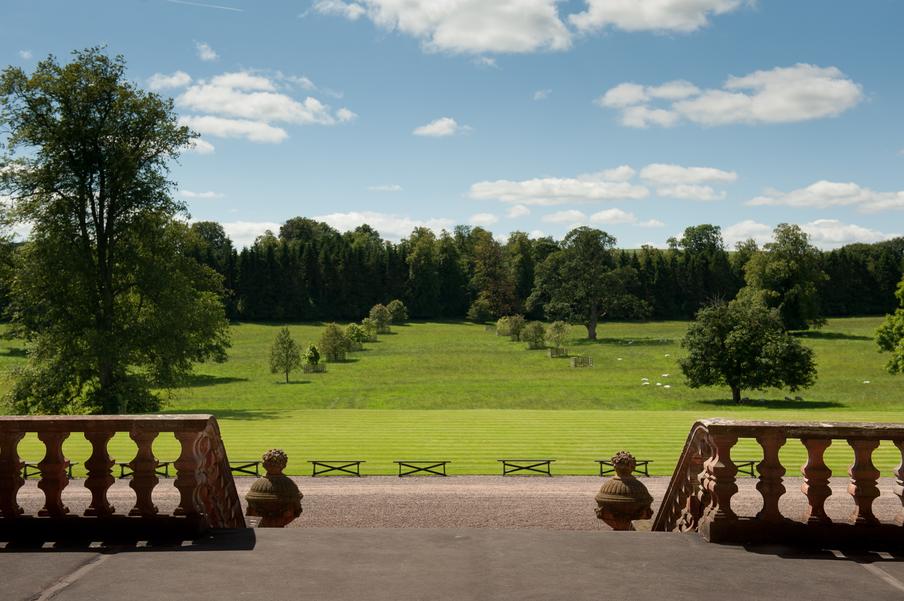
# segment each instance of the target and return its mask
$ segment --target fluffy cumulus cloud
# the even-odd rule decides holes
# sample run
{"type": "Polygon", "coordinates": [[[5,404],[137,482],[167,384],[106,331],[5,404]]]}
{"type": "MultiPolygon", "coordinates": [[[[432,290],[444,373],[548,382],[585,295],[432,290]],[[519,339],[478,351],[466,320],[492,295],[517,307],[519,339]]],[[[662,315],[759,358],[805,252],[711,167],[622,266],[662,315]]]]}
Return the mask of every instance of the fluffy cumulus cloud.
{"type": "Polygon", "coordinates": [[[179,70],[171,74],[154,73],[147,81],[148,87],[152,90],[157,91],[166,89],[181,88],[189,85],[192,81],[191,76],[183,71],[179,70]]]}
{"type": "Polygon", "coordinates": [[[442,117],[423,125],[415,128],[412,133],[417,136],[434,137],[447,137],[472,130],[468,125],[460,125],[454,118],[448,117],[442,117]]]}
{"type": "Polygon", "coordinates": [[[689,82],[678,80],[655,86],[646,86],[631,82],[620,84],[608,90],[595,101],[601,106],[619,111],[621,123],[625,126],[643,128],[653,126],[669,127],[684,121],[710,126],[742,123],[752,124],[796,122],[836,116],[856,106],[864,97],[861,86],[835,67],[822,67],[802,63],[791,66],[757,71],[742,77],[730,77],[721,88],[701,90],[689,82]]]}
{"type": "Polygon", "coordinates": [[[208,62],[217,60],[219,56],[215,50],[206,42],[196,42],[195,45],[198,58],[203,61],[208,62]]]}
{"type": "MultiPolygon", "coordinates": [[[[871,243],[889,239],[900,235],[900,233],[887,233],[854,224],[847,224],[835,219],[821,219],[799,225],[809,236],[812,243],[820,248],[833,248],[858,242],[871,243]]],[[[773,227],[753,220],[745,220],[722,229],[723,237],[728,246],[750,239],[754,240],[761,245],[772,241],[773,227]]]]}
{"type": "Polygon", "coordinates": [[[322,0],[314,4],[314,10],[322,14],[339,16],[352,20],[366,16],[379,27],[411,36],[421,40],[424,50],[470,54],[493,53],[522,53],[543,50],[564,50],[571,46],[571,33],[559,16],[555,0],[451,0],[440,2],[433,0],[359,0],[351,3],[338,0],[322,0]]]}
{"type": "Polygon", "coordinates": [[[648,31],[688,33],[706,26],[711,17],[733,11],[745,4],[745,0],[587,0],[569,15],[560,15],[558,10],[561,5],[557,0],[446,0],[317,0],[312,7],[314,12],[355,21],[365,17],[384,30],[395,31],[419,39],[426,51],[475,54],[488,53],[521,53],[565,50],[571,47],[576,33],[583,34],[610,28],[626,31],[648,31]]]}
{"type": "Polygon", "coordinates": [[[482,200],[494,200],[526,206],[531,205],[542,205],[549,206],[581,202],[636,200],[647,198],[650,194],[650,186],[655,187],[657,196],[695,200],[717,200],[725,197],[725,193],[705,184],[724,184],[734,182],[737,178],[736,172],[707,167],[688,167],[671,164],[651,164],[642,168],[639,173],[633,167],[625,165],[571,178],[544,177],[518,181],[506,180],[485,181],[474,183],[469,190],[471,198],[482,200]],[[641,182],[636,182],[635,177],[640,177],[641,182]]]}
{"type": "Polygon", "coordinates": [[[531,210],[525,205],[518,204],[510,207],[507,211],[507,216],[510,218],[519,218],[527,216],[531,214],[531,210]]]}
{"type": "Polygon", "coordinates": [[[24,60],[29,60],[33,58],[33,53],[29,50],[19,50],[18,53],[19,57],[24,60]]]}
{"type": "Polygon", "coordinates": [[[280,74],[269,76],[247,71],[225,73],[192,83],[189,75],[180,72],[167,76],[153,76],[148,85],[171,87],[180,82],[185,89],[175,100],[180,111],[192,113],[184,116],[181,121],[202,134],[230,138],[241,138],[260,143],[279,143],[288,137],[288,131],[274,123],[294,125],[324,125],[329,126],[354,120],[358,115],[345,107],[335,110],[311,95],[300,99],[291,95],[294,87],[310,90],[313,83],[307,78],[287,77],[280,74]]]}
{"type": "Polygon", "coordinates": [[[187,148],[188,152],[203,155],[211,154],[215,152],[215,146],[209,142],[201,138],[194,138],[189,144],[187,148]]]}
{"type": "Polygon", "coordinates": [[[545,100],[549,97],[552,92],[552,89],[541,89],[533,92],[532,99],[535,101],[540,101],[545,100]]]}
{"type": "Polygon", "coordinates": [[[468,221],[469,225],[475,226],[488,227],[498,222],[499,218],[495,215],[491,213],[476,213],[478,214],[471,215],[468,221]]]}
{"type": "Polygon", "coordinates": [[[786,192],[770,190],[763,195],[751,199],[747,204],[754,206],[786,206],[802,208],[824,208],[844,206],[852,206],[865,213],[873,213],[887,210],[904,209],[904,191],[878,192],[851,182],[836,182],[821,180],[802,188],[786,192]]]}
{"type": "Polygon", "coordinates": [[[573,209],[569,210],[564,210],[544,215],[541,220],[547,223],[578,225],[587,222],[588,218],[586,214],[578,210],[573,209]]]}
{"type": "Polygon", "coordinates": [[[569,16],[569,20],[579,31],[594,31],[609,27],[617,28],[626,31],[692,32],[706,26],[709,22],[710,16],[724,14],[735,10],[744,4],[743,0],[586,0],[586,11],[569,16]]]}
{"type": "Polygon", "coordinates": [[[366,211],[360,212],[353,211],[344,213],[333,213],[314,217],[315,220],[324,222],[341,231],[350,231],[363,224],[368,224],[376,230],[387,239],[398,240],[408,236],[416,227],[426,227],[438,233],[444,229],[451,229],[454,224],[453,220],[444,218],[416,219],[409,217],[383,213],[366,211]]]}

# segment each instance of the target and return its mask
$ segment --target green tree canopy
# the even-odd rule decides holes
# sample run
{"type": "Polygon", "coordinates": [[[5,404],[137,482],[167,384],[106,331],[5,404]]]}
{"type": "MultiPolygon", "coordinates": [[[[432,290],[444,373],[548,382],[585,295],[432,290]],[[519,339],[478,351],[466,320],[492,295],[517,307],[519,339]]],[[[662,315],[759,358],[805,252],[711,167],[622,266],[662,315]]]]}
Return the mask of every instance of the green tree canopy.
{"type": "Polygon", "coordinates": [[[127,80],[123,58],[110,58],[97,48],[74,52],[72,62],[60,65],[53,56],[41,62],[30,76],[17,67],[6,68],[0,77],[0,128],[8,131],[7,148],[0,161],[0,191],[12,197],[7,222],[33,224],[29,241],[16,253],[10,312],[13,333],[30,341],[29,364],[17,373],[10,399],[15,411],[51,413],[81,411],[116,413],[157,409],[160,400],[150,392],[152,388],[170,388],[183,383],[194,362],[208,359],[225,360],[229,329],[221,301],[223,280],[212,270],[188,255],[189,228],[174,218],[185,209],[169,195],[173,184],[167,180],[168,164],[192,141],[191,131],[179,125],[171,101],[143,91],[127,80]]]}
{"type": "Polygon", "coordinates": [[[372,320],[376,327],[378,334],[385,334],[390,332],[391,314],[386,306],[382,304],[377,304],[372,307],[369,313],[369,318],[372,320]]]}
{"type": "Polygon", "coordinates": [[[270,355],[270,369],[271,373],[283,373],[287,384],[291,372],[299,367],[301,363],[301,357],[299,347],[292,338],[289,329],[284,326],[278,333],[271,348],[270,355]]]}
{"type": "Polygon", "coordinates": [[[344,361],[346,354],[349,350],[349,341],[341,327],[334,323],[328,323],[321,336],[318,344],[318,348],[326,360],[331,362],[344,361]]]}
{"type": "Polygon", "coordinates": [[[788,387],[792,391],[813,385],[816,373],[812,350],[804,346],[784,330],[779,311],[766,306],[760,294],[745,292],[729,303],[718,301],[700,310],[682,342],[689,354],[678,361],[690,387],[727,385],[731,390],[733,400],[740,403],[742,390],[788,387]]]}
{"type": "Polygon", "coordinates": [[[763,292],[766,303],[771,307],[777,308],[786,330],[801,330],[823,325],[825,321],[821,314],[818,287],[827,277],[821,266],[821,252],[809,242],[809,237],[798,225],[780,224],[775,228],[773,241],[764,245],[764,251],[752,254],[744,267],[745,280],[749,287],[763,292]]]}
{"type": "Polygon", "coordinates": [[[405,305],[400,299],[393,299],[387,306],[387,310],[389,311],[392,324],[404,324],[408,319],[408,313],[405,305]]]}
{"type": "Polygon", "coordinates": [[[559,250],[549,255],[537,270],[535,288],[528,302],[529,309],[539,304],[544,306],[547,317],[585,323],[589,339],[595,340],[597,336],[597,323],[610,311],[617,311],[621,314],[642,317],[650,313],[648,304],[629,292],[629,287],[637,275],[632,267],[617,267],[613,251],[616,239],[605,232],[584,226],[570,231],[563,240],[559,250]]]}
{"type": "Polygon", "coordinates": [[[890,352],[891,356],[887,365],[887,369],[891,374],[904,373],[904,279],[902,279],[897,288],[896,295],[899,305],[894,314],[886,316],[885,322],[880,327],[877,332],[877,344],[882,351],[890,352]]]}
{"type": "Polygon", "coordinates": [[[555,349],[563,348],[568,338],[570,328],[567,322],[561,321],[555,321],[548,326],[546,332],[546,339],[552,344],[555,349]]]}

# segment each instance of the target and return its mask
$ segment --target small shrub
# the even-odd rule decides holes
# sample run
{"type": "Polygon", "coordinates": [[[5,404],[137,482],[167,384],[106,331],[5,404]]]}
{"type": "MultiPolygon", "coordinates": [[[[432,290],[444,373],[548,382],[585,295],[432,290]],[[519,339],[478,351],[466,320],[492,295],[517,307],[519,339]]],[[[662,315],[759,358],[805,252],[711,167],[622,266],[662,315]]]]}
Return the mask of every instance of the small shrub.
{"type": "Polygon", "coordinates": [[[576,356],[571,358],[571,367],[576,368],[580,368],[593,367],[593,362],[591,357],[583,356],[576,356]]]}
{"type": "Polygon", "coordinates": [[[407,309],[403,302],[398,299],[394,299],[386,306],[390,314],[390,320],[392,324],[404,324],[408,319],[408,314],[407,309]]]}
{"type": "Polygon", "coordinates": [[[376,342],[378,338],[377,335],[377,327],[376,322],[372,319],[368,317],[363,319],[361,323],[361,326],[365,332],[366,336],[366,342],[376,342]]]}
{"type": "Polygon", "coordinates": [[[349,341],[342,329],[336,323],[329,323],[326,327],[321,336],[318,347],[321,352],[324,359],[329,362],[333,362],[344,361],[349,348],[349,341]]]}
{"type": "Polygon", "coordinates": [[[364,342],[367,342],[367,333],[361,325],[355,323],[351,323],[346,328],[345,335],[349,342],[349,350],[354,351],[362,350],[364,342]]]}
{"type": "Polygon", "coordinates": [[[545,331],[542,324],[536,321],[526,323],[520,334],[520,339],[527,343],[528,349],[541,349],[545,347],[545,331]]]}
{"type": "Polygon", "coordinates": [[[509,324],[511,340],[514,341],[521,341],[521,334],[526,324],[525,318],[521,315],[514,315],[509,317],[509,324]]]}
{"type": "Polygon", "coordinates": [[[326,366],[320,362],[320,353],[315,345],[311,344],[306,350],[302,358],[303,361],[302,366],[304,373],[321,373],[326,371],[326,366]]]}
{"type": "Polygon", "coordinates": [[[561,321],[556,321],[549,325],[546,331],[546,340],[552,345],[554,349],[563,349],[564,345],[568,338],[570,329],[568,323],[561,321]]]}
{"type": "Polygon", "coordinates": [[[548,356],[551,358],[568,358],[568,353],[567,349],[563,348],[548,348],[548,356]]]}
{"type": "Polygon", "coordinates": [[[377,330],[377,334],[387,334],[391,332],[390,326],[391,320],[391,315],[387,307],[382,304],[377,304],[372,307],[368,316],[374,321],[377,330]]]}
{"type": "Polygon", "coordinates": [[[507,316],[503,316],[497,320],[496,325],[496,334],[499,336],[511,336],[511,331],[510,318],[507,316]]]}
{"type": "Polygon", "coordinates": [[[467,320],[477,323],[484,323],[490,321],[493,317],[492,309],[490,303],[484,298],[478,298],[473,302],[469,308],[466,316],[467,320]]]}

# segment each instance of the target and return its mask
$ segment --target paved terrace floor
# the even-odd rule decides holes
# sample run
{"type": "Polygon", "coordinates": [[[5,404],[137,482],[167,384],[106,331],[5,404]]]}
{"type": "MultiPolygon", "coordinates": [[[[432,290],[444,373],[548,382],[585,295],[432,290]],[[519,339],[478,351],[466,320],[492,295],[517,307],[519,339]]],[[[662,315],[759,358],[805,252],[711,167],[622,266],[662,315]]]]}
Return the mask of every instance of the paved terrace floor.
{"type": "MultiPolygon", "coordinates": [[[[881,552],[852,554],[836,550],[806,551],[777,547],[740,547],[711,545],[694,535],[643,532],[613,533],[593,517],[593,499],[601,479],[585,477],[478,477],[414,478],[369,477],[365,478],[297,478],[304,495],[305,514],[290,529],[225,531],[201,540],[160,547],[37,549],[27,552],[0,551],[0,600],[168,600],[172,599],[373,600],[648,600],[749,600],[793,598],[803,601],[904,599],[904,556],[881,552]]],[[[760,507],[753,479],[743,479],[734,507],[742,513],[753,513],[760,507]]],[[[841,520],[852,508],[840,477],[828,509],[841,520]]],[[[891,480],[882,480],[878,512],[887,520],[900,506],[890,494],[891,480]]],[[[784,509],[792,514],[804,506],[798,480],[788,478],[784,509]]],[[[64,497],[74,513],[88,500],[80,481],[73,481],[64,497]]],[[[121,510],[128,508],[133,497],[126,481],[118,481],[110,495],[121,510]]],[[[162,481],[156,500],[162,509],[171,509],[175,500],[171,481],[162,481]]],[[[20,503],[35,510],[42,495],[30,481],[20,494],[20,503]]],[[[663,496],[667,478],[643,479],[657,500],[663,496]]],[[[236,482],[242,496],[254,479],[241,478],[236,482]]]]}

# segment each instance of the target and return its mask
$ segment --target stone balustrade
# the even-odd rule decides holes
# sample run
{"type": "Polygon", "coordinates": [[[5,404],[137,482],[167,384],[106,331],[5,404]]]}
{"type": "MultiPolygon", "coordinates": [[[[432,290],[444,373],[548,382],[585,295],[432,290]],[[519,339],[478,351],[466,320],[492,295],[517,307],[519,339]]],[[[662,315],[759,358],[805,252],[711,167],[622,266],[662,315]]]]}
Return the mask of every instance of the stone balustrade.
{"type": "Polygon", "coordinates": [[[872,512],[873,501],[881,494],[878,487],[879,470],[873,465],[872,454],[882,441],[891,441],[902,452],[902,461],[895,470],[894,494],[904,502],[904,425],[871,423],[815,423],[748,421],[712,419],[699,421],[692,428],[653,525],[655,531],[698,531],[708,540],[715,542],[857,543],[887,541],[898,545],[904,533],[904,511],[899,513],[894,523],[881,523],[872,512]],[[731,452],[739,439],[754,439],[762,449],[762,459],[757,466],[759,480],[756,486],[763,499],[763,507],[755,517],[740,517],[732,510],[731,500],[738,490],[736,482],[737,467],[732,461],[731,452]],[[849,445],[853,453],[853,461],[848,471],[850,482],[848,488],[853,506],[850,519],[844,523],[834,523],[826,513],[824,505],[831,493],[830,480],[832,473],[824,459],[824,452],[836,441],[849,445]],[[801,470],[804,480],[801,490],[809,504],[804,516],[784,516],[779,509],[779,499],[787,492],[782,480],[787,471],[779,459],[779,451],[790,440],[798,440],[807,451],[807,459],[801,470]]]}
{"type": "Polygon", "coordinates": [[[244,528],[245,522],[216,418],[210,415],[143,415],[139,416],[0,416],[0,530],[15,525],[20,530],[39,523],[29,519],[49,518],[70,523],[77,518],[83,526],[140,521],[154,528],[164,524],[202,529],[209,528],[244,528]],[[71,434],[81,433],[91,445],[91,455],[83,461],[88,473],[83,485],[91,492],[92,499],[82,518],[71,517],[62,497],[63,490],[69,483],[66,471],[70,460],[63,454],[63,443],[71,434]],[[171,516],[162,516],[151,498],[158,481],[157,474],[158,460],[154,455],[152,445],[159,435],[171,432],[181,445],[181,452],[174,464],[176,475],[174,484],[180,495],[180,503],[171,516]],[[129,486],[135,491],[135,505],[118,513],[108,500],[106,493],[115,480],[112,473],[114,462],[107,445],[115,433],[127,433],[137,446],[137,452],[128,465],[134,472],[129,486]],[[19,443],[27,433],[34,433],[45,446],[45,455],[38,464],[40,479],[38,486],[45,495],[44,507],[34,516],[27,516],[17,502],[17,493],[24,483],[22,476],[23,463],[17,452],[19,443]]]}

